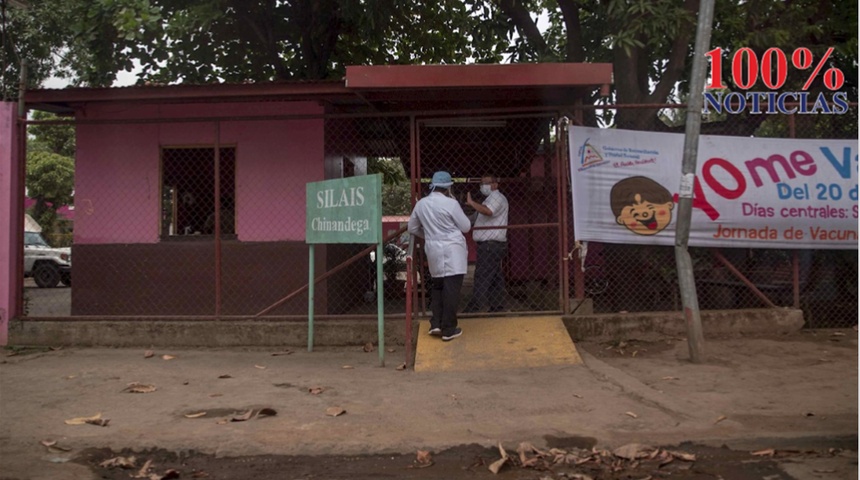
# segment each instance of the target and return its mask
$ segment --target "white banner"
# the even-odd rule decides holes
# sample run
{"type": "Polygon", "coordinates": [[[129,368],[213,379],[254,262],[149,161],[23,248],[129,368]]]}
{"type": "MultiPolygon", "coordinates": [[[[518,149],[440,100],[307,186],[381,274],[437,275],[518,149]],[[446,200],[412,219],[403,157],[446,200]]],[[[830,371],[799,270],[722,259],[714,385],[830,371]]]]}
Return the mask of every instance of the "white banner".
{"type": "Polygon", "coordinates": [[[700,136],[696,174],[681,178],[684,135],[578,127],[569,130],[575,238],[579,240],[632,244],[674,245],[678,196],[693,197],[693,211],[689,244],[693,246],[779,248],[858,249],[858,140],[812,140],[700,136]]]}

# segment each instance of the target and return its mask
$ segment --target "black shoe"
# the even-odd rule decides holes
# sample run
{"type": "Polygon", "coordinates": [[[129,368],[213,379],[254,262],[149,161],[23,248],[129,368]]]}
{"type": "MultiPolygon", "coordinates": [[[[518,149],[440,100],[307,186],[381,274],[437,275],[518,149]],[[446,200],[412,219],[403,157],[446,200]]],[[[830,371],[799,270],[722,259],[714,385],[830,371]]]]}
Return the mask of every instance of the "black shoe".
{"type": "Polygon", "coordinates": [[[440,336],[442,335],[442,331],[441,328],[437,327],[432,327],[428,332],[428,334],[432,336],[440,336]]]}
{"type": "Polygon", "coordinates": [[[462,335],[462,329],[458,327],[456,328],[455,328],[451,334],[442,336],[442,340],[445,341],[449,341],[462,335]]]}

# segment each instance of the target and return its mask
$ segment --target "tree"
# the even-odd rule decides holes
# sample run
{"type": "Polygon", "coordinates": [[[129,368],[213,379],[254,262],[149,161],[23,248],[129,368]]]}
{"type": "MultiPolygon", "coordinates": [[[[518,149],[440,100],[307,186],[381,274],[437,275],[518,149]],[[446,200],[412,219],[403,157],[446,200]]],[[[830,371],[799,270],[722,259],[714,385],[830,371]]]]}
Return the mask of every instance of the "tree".
{"type": "MultiPolygon", "coordinates": [[[[622,104],[660,104],[683,97],[689,91],[688,79],[699,0],[414,0],[410,2],[391,0],[32,0],[28,13],[14,12],[9,28],[18,43],[17,51],[33,53],[36,79],[52,68],[86,86],[108,86],[120,70],[131,70],[136,61],[142,68],[141,82],[170,83],[233,82],[341,78],[345,65],[490,62],[610,62],[614,66],[615,82],[610,101],[622,104]],[[536,21],[543,12],[550,23],[542,30],[536,21]]],[[[713,44],[729,52],[747,46],[761,53],[774,45],[788,51],[799,46],[810,47],[819,58],[829,45],[837,48],[829,63],[845,71],[851,100],[857,100],[857,3],[850,0],[819,1],[717,0],[713,44]]],[[[618,127],[665,131],[656,109],[621,109],[610,121],[618,127]]],[[[746,115],[731,120],[744,120],[742,135],[757,129],[762,117],[746,115]]],[[[4,92],[13,89],[18,77],[4,72],[4,92]]],[[[5,70],[15,71],[17,63],[10,62],[5,70]]],[[[803,77],[807,72],[794,72],[794,77],[803,77]]],[[[592,112],[588,124],[597,124],[592,112]]],[[[587,103],[602,101],[594,96],[587,103]]]]}
{"type": "MultiPolygon", "coordinates": [[[[514,61],[612,62],[614,71],[613,100],[622,104],[658,104],[684,97],[689,93],[688,79],[698,6],[698,0],[656,0],[652,1],[614,0],[591,2],[579,0],[501,0],[486,2],[495,11],[489,18],[509,26],[509,35],[516,31],[519,37],[510,50],[514,61]],[[545,33],[537,29],[537,11],[547,11],[550,25],[545,33]]],[[[780,47],[790,52],[798,46],[810,47],[818,57],[830,46],[837,47],[829,65],[841,68],[848,77],[845,88],[854,102],[857,97],[857,3],[847,0],[820,2],[816,0],[796,0],[788,2],[776,2],[772,0],[717,0],[712,44],[730,52],[748,46],[761,54],[769,47],[780,47]]],[[[614,122],[617,127],[664,131],[667,127],[659,118],[657,109],[627,109],[618,111],[614,122]]],[[[766,117],[762,115],[742,115],[732,118],[736,134],[752,134],[766,117]]],[[[723,69],[731,69],[731,61],[723,61],[723,69]]],[[[790,83],[788,88],[800,89],[796,83],[790,83]]],[[[708,126],[717,133],[718,123],[708,126]]],[[[794,78],[810,72],[795,72],[794,78]]]]}
{"type": "MultiPolygon", "coordinates": [[[[29,138],[27,148],[28,152],[43,151],[54,153],[65,157],[74,158],[75,152],[75,129],[73,125],[64,124],[62,125],[36,124],[28,127],[29,138]]],[[[55,115],[45,112],[35,110],[32,114],[32,120],[52,120],[59,119],[55,115]]]]}
{"type": "Polygon", "coordinates": [[[368,158],[368,174],[373,174],[377,173],[382,174],[382,201],[383,215],[407,215],[411,212],[410,185],[409,180],[405,173],[403,166],[399,159],[393,158],[368,158]]]}
{"type": "MultiPolygon", "coordinates": [[[[32,0],[34,14],[60,4],[67,13],[68,26],[60,27],[67,39],[60,45],[69,53],[55,66],[72,75],[75,82],[91,86],[110,85],[118,71],[132,69],[136,60],[142,67],[142,81],[162,83],[197,83],[339,78],[349,64],[464,63],[474,54],[468,40],[476,20],[466,3],[459,0],[400,2],[396,0],[103,0],[32,0]]],[[[501,52],[504,45],[485,43],[484,50],[501,52]]],[[[47,42],[56,50],[58,44],[47,42]]]]}
{"type": "Polygon", "coordinates": [[[74,185],[74,163],[71,158],[46,151],[28,152],[27,159],[26,186],[29,196],[37,201],[31,215],[44,227],[50,227],[55,223],[57,209],[72,202],[74,185]]]}

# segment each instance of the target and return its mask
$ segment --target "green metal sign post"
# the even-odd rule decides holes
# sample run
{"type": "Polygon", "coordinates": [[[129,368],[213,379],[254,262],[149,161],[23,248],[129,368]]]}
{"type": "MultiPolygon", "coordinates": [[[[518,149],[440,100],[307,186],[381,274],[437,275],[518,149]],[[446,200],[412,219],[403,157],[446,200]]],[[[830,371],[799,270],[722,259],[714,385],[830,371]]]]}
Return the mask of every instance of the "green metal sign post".
{"type": "Polygon", "coordinates": [[[378,345],[380,366],[384,366],[384,321],[382,253],[382,212],[381,197],[382,175],[377,174],[307,183],[306,188],[307,199],[306,222],[306,242],[309,246],[309,260],[308,351],[313,351],[314,281],[314,249],[316,244],[344,243],[349,244],[376,244],[376,277],[378,328],[378,345]]]}

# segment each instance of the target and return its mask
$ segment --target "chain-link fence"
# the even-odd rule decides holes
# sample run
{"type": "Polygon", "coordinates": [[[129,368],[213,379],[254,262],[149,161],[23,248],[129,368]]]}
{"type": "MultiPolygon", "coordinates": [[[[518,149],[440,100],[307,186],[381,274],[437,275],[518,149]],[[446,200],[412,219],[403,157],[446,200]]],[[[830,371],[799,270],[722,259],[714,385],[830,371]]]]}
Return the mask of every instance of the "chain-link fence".
{"type": "MultiPolygon", "coordinates": [[[[564,120],[560,112],[494,114],[480,115],[337,115],[252,121],[226,118],[198,124],[122,122],[78,125],[73,208],[71,217],[42,225],[41,235],[55,251],[70,245],[74,255],[73,282],[36,282],[35,265],[25,263],[24,296],[25,316],[196,317],[203,318],[306,315],[308,252],[304,242],[306,182],[374,173],[382,173],[384,226],[383,285],[376,285],[374,252],[365,245],[319,245],[314,266],[320,280],[315,293],[317,315],[375,316],[376,288],[383,288],[386,314],[403,314],[406,302],[405,221],[415,200],[427,194],[429,179],[436,170],[450,171],[456,182],[452,192],[464,205],[467,194],[480,202],[481,177],[494,176],[510,207],[502,264],[504,297],[493,308],[513,312],[561,312],[578,293],[592,300],[594,313],[680,310],[673,248],[589,243],[582,272],[574,251],[564,120]]],[[[706,310],[800,305],[810,327],[834,327],[857,323],[857,251],[782,251],[747,249],[693,249],[700,306],[706,310]]],[[[703,134],[811,138],[846,138],[856,136],[856,106],[851,115],[813,119],[808,116],[728,116],[703,124],[703,134]]],[[[418,249],[418,312],[427,311],[430,274],[418,249]]],[[[473,296],[477,246],[469,233],[469,267],[461,297],[462,309],[473,296]]],[[[660,116],[662,129],[683,132],[677,109],[668,107],[641,113],[660,116]]],[[[583,112],[588,119],[621,109],[583,112]]]]}
{"type": "MultiPolygon", "coordinates": [[[[785,250],[740,248],[691,248],[699,305],[703,310],[720,309],[798,307],[803,310],[807,328],[856,326],[858,319],[858,250],[785,250]]],[[[666,311],[679,311],[681,307],[673,247],[639,246],[589,242],[582,267],[582,292],[590,299],[594,313],[666,311]]],[[[857,107],[843,115],[729,115],[706,117],[702,127],[702,134],[748,137],[790,138],[855,139],[857,132],[857,107]]],[[[675,106],[649,112],[662,118],[660,130],[683,133],[683,107],[675,106]]],[[[620,109],[611,109],[605,117],[614,117],[620,109]]],[[[634,106],[638,114],[645,115],[645,110],[634,106]]]]}

